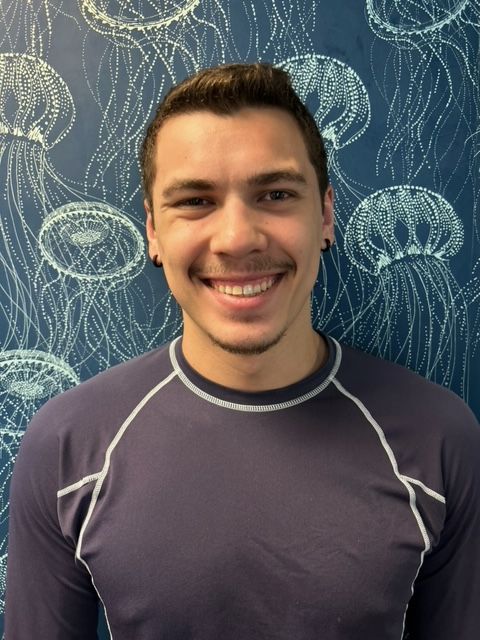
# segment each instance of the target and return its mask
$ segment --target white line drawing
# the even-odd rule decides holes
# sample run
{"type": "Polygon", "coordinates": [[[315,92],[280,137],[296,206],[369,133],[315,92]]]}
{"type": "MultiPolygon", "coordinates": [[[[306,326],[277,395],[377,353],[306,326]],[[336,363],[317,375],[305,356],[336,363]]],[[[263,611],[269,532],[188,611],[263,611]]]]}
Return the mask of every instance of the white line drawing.
{"type": "MultiPolygon", "coordinates": [[[[427,178],[435,191],[444,194],[449,193],[449,200],[455,203],[461,197],[471,194],[474,212],[479,200],[478,180],[473,169],[478,148],[478,120],[480,116],[480,95],[478,91],[478,52],[475,48],[480,32],[480,5],[477,0],[366,0],[366,13],[369,24],[378,39],[371,47],[372,70],[378,88],[387,106],[387,133],[378,151],[376,175],[386,175],[394,183],[424,183],[427,178]],[[385,60],[377,44],[382,41],[390,43],[391,49],[385,60]],[[466,167],[470,173],[463,176],[466,167]]],[[[479,239],[478,222],[474,216],[473,223],[479,239]]]]}
{"type": "Polygon", "coordinates": [[[101,113],[100,142],[86,170],[85,189],[93,187],[99,190],[103,198],[125,209],[139,192],[138,179],[132,183],[132,174],[138,175],[137,148],[146,124],[160,98],[172,83],[200,68],[225,61],[231,43],[230,32],[229,6],[219,0],[187,0],[159,2],[152,0],[139,0],[133,3],[129,0],[79,0],[81,12],[92,32],[85,37],[84,68],[89,70],[90,42],[94,41],[98,47],[99,34],[103,37],[105,49],[95,67],[96,77],[87,77],[91,93],[101,113]]]}
{"type": "Polygon", "coordinates": [[[142,270],[145,262],[144,241],[136,227],[116,209],[107,204],[95,202],[77,202],[66,204],[52,212],[44,221],[38,236],[39,247],[44,258],[58,271],[79,280],[84,284],[101,280],[106,288],[124,286],[142,270]]]}
{"type": "MultiPolygon", "coordinates": [[[[346,174],[342,167],[339,156],[342,149],[360,139],[369,126],[371,118],[371,108],[369,96],[364,84],[354,69],[341,61],[324,55],[306,54],[286,59],[278,65],[283,68],[291,75],[294,88],[310,110],[324,138],[328,161],[329,172],[335,185],[336,195],[335,209],[337,242],[342,246],[345,225],[353,209],[368,191],[366,185],[361,185],[346,174]]],[[[340,307],[351,309],[361,305],[361,298],[351,299],[362,289],[357,268],[351,265],[346,269],[340,265],[338,252],[333,251],[328,258],[328,270],[322,260],[321,285],[316,287],[313,301],[312,320],[315,325],[325,328],[337,323],[336,336],[343,337],[338,331],[338,323],[342,323],[340,307]]]]}
{"type": "Polygon", "coordinates": [[[435,0],[404,0],[367,0],[366,5],[369,18],[385,35],[390,34],[394,37],[423,36],[437,32],[444,27],[461,20],[462,15],[469,4],[469,0],[445,0],[441,3],[435,0]]]}
{"type": "Polygon", "coordinates": [[[425,188],[408,185],[400,185],[378,191],[361,202],[353,213],[346,229],[345,238],[346,254],[359,269],[370,276],[374,288],[370,298],[363,306],[355,320],[357,334],[369,351],[391,360],[398,360],[429,378],[448,386],[459,368],[465,381],[464,396],[468,395],[468,386],[466,373],[468,344],[467,306],[460,289],[449,268],[448,259],[460,251],[463,243],[463,224],[451,205],[440,195],[425,188]]]}
{"type": "Polygon", "coordinates": [[[289,72],[298,95],[308,106],[322,132],[330,157],[332,153],[350,144],[360,137],[369,125],[371,118],[370,100],[364,85],[356,72],[346,64],[334,58],[322,55],[307,54],[303,56],[288,58],[279,65],[289,72]]]}
{"type": "MultiPolygon", "coordinates": [[[[55,353],[51,333],[52,323],[40,315],[37,302],[38,294],[45,283],[40,281],[39,266],[41,261],[37,247],[37,232],[44,217],[63,202],[80,197],[55,170],[50,159],[50,150],[67,136],[75,120],[75,109],[72,96],[66,84],[57,72],[45,61],[35,56],[8,53],[0,55],[0,180],[4,186],[0,194],[0,205],[2,212],[0,219],[0,240],[4,249],[0,253],[0,291],[2,301],[0,318],[7,329],[2,342],[2,350],[21,349],[38,349],[55,353]]],[[[54,315],[55,303],[48,314],[54,315]]]]}
{"type": "MultiPolygon", "coordinates": [[[[290,70],[298,93],[313,110],[326,139],[330,169],[337,193],[338,246],[322,259],[323,285],[316,288],[313,300],[313,323],[340,339],[406,365],[468,397],[469,366],[478,365],[480,354],[480,260],[462,289],[451,268],[455,260],[477,256],[480,232],[475,214],[479,201],[478,160],[480,97],[478,90],[478,37],[480,30],[479,0],[371,0],[359,3],[358,22],[370,27],[371,41],[363,35],[363,44],[371,47],[370,75],[326,54],[339,51],[324,26],[329,4],[296,0],[234,0],[76,0],[5,0],[0,10],[0,327],[4,330],[0,347],[0,531],[5,532],[9,480],[21,436],[36,409],[51,396],[100,371],[179,335],[182,316],[156,269],[142,270],[145,262],[137,160],[138,143],[153,110],[170,85],[199,68],[225,62],[264,60],[290,70]],[[67,158],[74,156],[83,137],[71,133],[84,126],[91,146],[85,163],[73,179],[66,179],[54,163],[68,143],[67,158]],[[371,121],[373,106],[374,127],[383,134],[371,170],[371,180],[346,169],[346,153],[363,160],[361,145],[373,141],[371,121]],[[57,40],[74,33],[83,46],[77,54],[75,81],[59,66],[57,40]],[[94,122],[83,122],[86,104],[99,116],[94,122]]],[[[5,582],[6,538],[0,538],[0,592],[5,582]]]]}
{"type": "Polygon", "coordinates": [[[49,353],[36,350],[18,349],[0,352],[0,424],[2,428],[6,425],[11,425],[10,432],[14,427],[19,432],[26,427],[33,415],[45,400],[79,383],[79,378],[76,372],[64,361],[49,353]]]}

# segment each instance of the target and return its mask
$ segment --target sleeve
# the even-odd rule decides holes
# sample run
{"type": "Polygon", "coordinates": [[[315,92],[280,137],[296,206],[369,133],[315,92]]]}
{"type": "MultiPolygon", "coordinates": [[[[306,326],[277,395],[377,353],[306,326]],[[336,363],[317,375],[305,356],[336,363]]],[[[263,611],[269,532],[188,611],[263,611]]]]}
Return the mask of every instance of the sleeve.
{"type": "Polygon", "coordinates": [[[414,592],[407,611],[405,640],[452,640],[458,638],[462,640],[477,640],[480,636],[480,426],[466,407],[460,406],[461,412],[456,421],[456,427],[444,441],[442,457],[446,504],[446,518],[439,542],[425,558],[414,586],[414,592]]]}
{"type": "Polygon", "coordinates": [[[11,484],[5,622],[5,640],[29,640],[33,638],[71,640],[93,640],[97,638],[98,601],[90,576],[85,568],[75,561],[75,550],[62,534],[57,513],[57,498],[59,457],[58,437],[46,422],[41,411],[32,422],[23,439],[15,466],[11,484]]]}

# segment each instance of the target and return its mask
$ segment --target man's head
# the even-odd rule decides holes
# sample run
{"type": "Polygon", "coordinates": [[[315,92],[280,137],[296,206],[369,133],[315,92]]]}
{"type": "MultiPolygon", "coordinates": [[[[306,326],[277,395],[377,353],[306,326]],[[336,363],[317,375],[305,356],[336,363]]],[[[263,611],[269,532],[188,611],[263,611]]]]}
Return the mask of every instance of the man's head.
{"type": "Polygon", "coordinates": [[[323,139],[311,114],[295,93],[288,73],[269,64],[254,63],[256,64],[232,64],[204,70],[185,80],[170,90],[158,107],[155,117],[148,128],[141,150],[140,159],[144,196],[148,204],[152,209],[152,186],[155,176],[155,145],[158,132],[167,119],[178,115],[200,111],[207,111],[219,115],[231,115],[246,107],[263,108],[275,107],[284,110],[292,116],[298,125],[307,149],[310,160],[316,172],[322,201],[328,187],[328,175],[326,155],[323,139]]]}
{"type": "Polygon", "coordinates": [[[162,103],[149,130],[142,154],[148,248],[150,258],[157,264],[161,263],[169,286],[183,313],[183,350],[191,365],[211,379],[217,354],[245,357],[260,356],[266,353],[288,355],[289,371],[308,373],[308,364],[319,338],[311,328],[310,295],[317,276],[321,252],[334,238],[333,191],[328,182],[322,140],[313,120],[295,94],[285,73],[269,65],[236,65],[202,72],[173,90],[162,103]]]}

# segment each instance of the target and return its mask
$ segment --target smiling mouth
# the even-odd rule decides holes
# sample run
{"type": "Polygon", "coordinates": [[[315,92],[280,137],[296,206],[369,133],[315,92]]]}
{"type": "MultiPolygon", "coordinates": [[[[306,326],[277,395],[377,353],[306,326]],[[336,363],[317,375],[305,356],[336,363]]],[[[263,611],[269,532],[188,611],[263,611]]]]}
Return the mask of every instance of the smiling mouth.
{"type": "Polygon", "coordinates": [[[243,284],[228,283],[210,280],[206,283],[212,288],[222,294],[237,297],[254,297],[262,295],[272,287],[282,276],[272,276],[259,280],[243,284]]]}

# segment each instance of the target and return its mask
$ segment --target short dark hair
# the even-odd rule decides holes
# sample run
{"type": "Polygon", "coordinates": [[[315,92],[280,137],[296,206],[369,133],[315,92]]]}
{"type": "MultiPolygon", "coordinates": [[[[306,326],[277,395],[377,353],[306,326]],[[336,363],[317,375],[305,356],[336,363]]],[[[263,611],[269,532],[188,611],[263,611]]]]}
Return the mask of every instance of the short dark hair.
{"type": "Polygon", "coordinates": [[[148,127],[140,152],[140,161],[143,193],[151,207],[151,189],[155,174],[155,165],[154,158],[157,133],[167,119],[177,115],[199,111],[208,111],[220,115],[231,115],[245,107],[276,107],[289,113],[296,121],[301,131],[308,152],[309,158],[316,172],[322,201],[329,184],[326,152],[322,136],[313,117],[294,91],[290,77],[286,71],[267,63],[242,64],[236,63],[202,70],[170,89],[158,107],[154,118],[148,127]]]}

